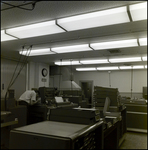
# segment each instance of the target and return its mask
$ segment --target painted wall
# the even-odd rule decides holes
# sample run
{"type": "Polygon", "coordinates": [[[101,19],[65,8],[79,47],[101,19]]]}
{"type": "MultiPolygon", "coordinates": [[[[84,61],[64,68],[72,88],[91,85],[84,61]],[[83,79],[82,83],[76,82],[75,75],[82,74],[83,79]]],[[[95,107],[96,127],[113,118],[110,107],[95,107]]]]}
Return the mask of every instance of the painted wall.
{"type": "MultiPolygon", "coordinates": [[[[131,70],[125,70],[121,71],[111,71],[110,76],[111,87],[114,88],[118,88],[119,91],[121,95],[126,96],[130,96],[131,92],[131,70]]],[[[74,74],[74,80],[78,85],[80,80],[93,80],[93,85],[96,86],[110,87],[109,79],[109,75],[108,71],[96,72],[95,71],[91,72],[88,71],[82,72],[75,71],[74,74]]],[[[140,98],[142,97],[143,87],[146,86],[147,88],[147,70],[133,70],[133,76],[132,93],[133,98],[134,96],[140,98]]]]}
{"type": "MultiPolygon", "coordinates": [[[[7,89],[13,75],[15,69],[18,62],[13,60],[9,60],[7,59],[1,58],[1,98],[4,98],[6,92],[6,88],[7,89]]],[[[26,85],[26,64],[20,73],[18,77],[10,89],[14,89],[15,91],[15,97],[17,100],[24,91],[25,91],[26,85]]],[[[14,78],[16,77],[20,68],[22,64],[23,63],[19,64],[17,69],[16,71],[16,75],[15,73],[14,78]]]]}
{"type": "Polygon", "coordinates": [[[50,69],[49,71],[49,66],[48,64],[38,63],[33,62],[29,62],[28,67],[28,84],[27,82],[28,86],[28,90],[31,90],[33,88],[37,88],[45,86],[45,87],[49,87],[49,73],[50,69]],[[48,72],[48,75],[45,77],[42,76],[42,69],[45,68],[46,68],[48,72]]]}

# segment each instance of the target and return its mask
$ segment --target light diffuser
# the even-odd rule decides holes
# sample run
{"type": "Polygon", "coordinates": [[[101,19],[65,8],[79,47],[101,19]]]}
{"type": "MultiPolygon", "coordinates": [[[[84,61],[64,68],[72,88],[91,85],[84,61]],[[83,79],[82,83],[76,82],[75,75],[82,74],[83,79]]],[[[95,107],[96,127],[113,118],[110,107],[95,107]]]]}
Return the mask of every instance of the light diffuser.
{"type": "Polygon", "coordinates": [[[142,57],[132,57],[130,58],[123,58],[113,59],[109,59],[109,62],[113,63],[122,62],[131,62],[142,61],[141,58],[142,57]]]}
{"type": "Polygon", "coordinates": [[[119,70],[118,66],[113,66],[115,67],[98,67],[97,70],[119,70]]]}
{"type": "Polygon", "coordinates": [[[123,23],[128,22],[130,22],[127,12],[127,10],[126,6],[123,7],[115,8],[101,11],[95,12],[79,15],[74,16],[70,17],[68,17],[60,19],[57,20],[57,23],[61,26],[68,31],[70,31],[84,29],[97,27],[110,25],[123,23]]]}
{"type": "Polygon", "coordinates": [[[107,59],[103,59],[101,60],[81,60],[80,63],[85,64],[96,64],[109,63],[107,59]]]}
{"type": "Polygon", "coordinates": [[[75,45],[71,46],[59,47],[51,48],[51,51],[58,53],[66,53],[75,52],[88,51],[92,50],[89,46],[88,44],[84,44],[82,45],[75,45]]]}
{"type": "Polygon", "coordinates": [[[119,66],[120,69],[132,69],[132,66],[119,66]]]}
{"type": "Polygon", "coordinates": [[[129,6],[130,11],[133,22],[134,21],[144,20],[147,19],[147,2],[143,2],[143,3],[134,4],[129,6]]]}
{"type": "Polygon", "coordinates": [[[96,68],[76,68],[77,71],[96,71],[96,68]]]}
{"type": "Polygon", "coordinates": [[[127,40],[115,41],[109,42],[95,43],[90,44],[91,47],[96,50],[107,49],[117,48],[132,47],[138,46],[137,39],[129,39],[131,40],[127,40]]]}
{"type": "Polygon", "coordinates": [[[147,65],[145,65],[145,68],[147,68],[147,65]]]}
{"type": "Polygon", "coordinates": [[[143,61],[147,61],[147,56],[145,56],[143,57],[142,58],[143,61]]]}
{"type": "Polygon", "coordinates": [[[64,61],[60,62],[55,62],[56,65],[62,65],[60,66],[67,65],[80,65],[79,61],[64,61]]]}
{"type": "Polygon", "coordinates": [[[33,50],[29,51],[31,50],[25,51],[27,50],[21,51],[18,53],[20,54],[30,56],[44,55],[55,54],[55,53],[50,51],[50,48],[46,48],[48,49],[43,49],[33,50]]]}
{"type": "Polygon", "coordinates": [[[136,65],[138,66],[133,66],[133,69],[143,69],[145,67],[141,65],[136,65]]]}
{"type": "Polygon", "coordinates": [[[140,46],[144,46],[147,45],[147,38],[140,38],[139,40],[140,46]]]}
{"type": "Polygon", "coordinates": [[[39,23],[23,26],[13,28],[9,29],[6,30],[6,32],[16,37],[21,38],[19,39],[26,38],[40,36],[52,34],[58,33],[65,32],[63,29],[56,25],[56,24],[55,20],[51,21],[50,21],[39,23]]]}
{"type": "Polygon", "coordinates": [[[10,36],[4,33],[6,32],[3,30],[1,30],[1,42],[6,41],[13,40],[17,39],[17,38],[10,36]]]}

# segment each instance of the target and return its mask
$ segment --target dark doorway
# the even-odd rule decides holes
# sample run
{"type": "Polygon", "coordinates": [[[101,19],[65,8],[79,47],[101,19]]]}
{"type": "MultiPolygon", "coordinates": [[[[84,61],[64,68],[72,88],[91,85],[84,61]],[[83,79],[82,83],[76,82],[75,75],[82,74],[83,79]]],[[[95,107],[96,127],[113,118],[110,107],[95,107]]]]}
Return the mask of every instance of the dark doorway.
{"type": "Polygon", "coordinates": [[[85,98],[87,98],[87,102],[90,104],[92,104],[92,91],[93,85],[93,81],[80,81],[80,85],[83,92],[84,92],[85,98]]]}

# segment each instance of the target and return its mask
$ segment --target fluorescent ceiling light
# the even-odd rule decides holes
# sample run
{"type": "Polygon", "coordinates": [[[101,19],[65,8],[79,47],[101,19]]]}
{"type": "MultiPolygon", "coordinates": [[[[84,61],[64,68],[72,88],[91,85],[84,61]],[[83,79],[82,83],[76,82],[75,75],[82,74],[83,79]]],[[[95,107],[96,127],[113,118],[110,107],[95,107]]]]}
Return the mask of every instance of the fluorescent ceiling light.
{"type": "Polygon", "coordinates": [[[77,52],[84,51],[88,51],[92,50],[89,46],[88,44],[85,44],[81,45],[77,45],[71,46],[59,47],[51,48],[51,51],[58,53],[64,53],[77,52]]]}
{"type": "Polygon", "coordinates": [[[56,24],[55,20],[51,21],[50,21],[39,23],[23,26],[7,29],[6,32],[16,37],[21,38],[19,39],[26,38],[40,36],[52,34],[58,33],[65,32],[63,29],[56,25],[56,24]]]}
{"type": "Polygon", "coordinates": [[[48,49],[43,49],[33,50],[29,51],[31,50],[25,51],[27,50],[21,51],[18,53],[20,54],[30,56],[44,55],[55,54],[55,53],[50,51],[50,48],[46,48],[48,49]]]}
{"type": "Polygon", "coordinates": [[[95,71],[97,69],[95,68],[76,68],[77,71],[95,71]]]}
{"type": "Polygon", "coordinates": [[[107,59],[103,59],[101,60],[81,60],[80,63],[85,64],[96,64],[109,63],[107,59]]]}
{"type": "Polygon", "coordinates": [[[118,66],[113,66],[115,67],[98,67],[97,70],[119,70],[118,66]]]}
{"type": "Polygon", "coordinates": [[[115,41],[109,42],[95,43],[90,44],[91,47],[96,50],[107,49],[118,48],[131,47],[138,46],[137,39],[129,39],[131,40],[127,40],[115,41]]]}
{"type": "Polygon", "coordinates": [[[142,58],[143,61],[147,61],[147,56],[143,57],[142,58]]]}
{"type": "Polygon", "coordinates": [[[70,17],[68,17],[60,19],[57,20],[57,23],[68,31],[70,31],[84,29],[97,27],[110,25],[123,23],[128,22],[130,22],[127,12],[127,7],[125,6],[123,7],[122,7],[111,9],[95,12],[79,15],[74,16],[70,17]]]}
{"type": "Polygon", "coordinates": [[[113,63],[122,62],[132,62],[141,61],[141,57],[134,57],[130,58],[123,58],[113,59],[109,59],[109,62],[113,63]]]}
{"type": "Polygon", "coordinates": [[[139,65],[137,66],[133,66],[133,69],[143,69],[145,67],[143,66],[139,65]]]}
{"type": "Polygon", "coordinates": [[[132,69],[132,66],[119,66],[120,69],[132,69]]]}
{"type": "Polygon", "coordinates": [[[67,65],[80,65],[79,61],[63,61],[59,62],[55,62],[56,65],[62,65],[60,66],[67,65]]]}
{"type": "Polygon", "coordinates": [[[147,68],[147,65],[145,65],[145,68],[147,68]]]}
{"type": "Polygon", "coordinates": [[[147,2],[143,2],[143,3],[134,4],[129,6],[130,11],[132,18],[133,21],[143,20],[147,19],[147,2]]]}
{"type": "Polygon", "coordinates": [[[144,46],[147,45],[147,38],[140,38],[139,40],[140,46],[144,46]]]}
{"type": "Polygon", "coordinates": [[[1,42],[6,41],[13,40],[17,39],[17,38],[10,36],[4,33],[6,32],[3,30],[1,30],[1,42]]]}

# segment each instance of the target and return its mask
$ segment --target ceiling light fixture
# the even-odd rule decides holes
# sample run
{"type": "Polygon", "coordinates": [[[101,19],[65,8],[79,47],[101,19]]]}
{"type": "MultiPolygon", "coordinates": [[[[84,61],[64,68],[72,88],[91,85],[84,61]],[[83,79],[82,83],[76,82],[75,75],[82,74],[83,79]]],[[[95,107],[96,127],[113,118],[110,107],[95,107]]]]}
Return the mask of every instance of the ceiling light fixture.
{"type": "Polygon", "coordinates": [[[144,46],[147,45],[147,38],[140,38],[139,40],[140,46],[144,46]]]}
{"type": "Polygon", "coordinates": [[[119,66],[120,69],[132,69],[132,66],[119,66]]]}
{"type": "Polygon", "coordinates": [[[65,32],[65,30],[64,30],[58,26],[56,24],[55,20],[51,21],[50,21],[39,23],[28,25],[18,27],[7,29],[6,28],[6,33],[8,33],[12,35],[21,39],[25,38],[34,37],[46,35],[58,33],[65,32]]]}
{"type": "Polygon", "coordinates": [[[147,2],[143,2],[143,3],[134,4],[129,6],[130,11],[132,18],[133,21],[146,20],[147,18],[147,2]]]}
{"type": "Polygon", "coordinates": [[[123,58],[113,59],[109,59],[109,62],[113,63],[122,62],[131,62],[142,61],[141,58],[142,57],[132,57],[130,58],[123,58]]]}
{"type": "Polygon", "coordinates": [[[5,30],[1,30],[1,42],[6,41],[13,40],[17,39],[17,38],[10,36],[6,34],[5,35],[5,30]]]}
{"type": "Polygon", "coordinates": [[[131,39],[127,40],[115,41],[109,42],[95,43],[90,44],[91,47],[95,50],[107,49],[118,48],[131,47],[138,46],[137,39],[131,39]]]}
{"type": "Polygon", "coordinates": [[[115,67],[98,67],[97,70],[119,70],[118,66],[113,66],[115,67]]]}
{"type": "Polygon", "coordinates": [[[65,53],[76,52],[87,51],[91,51],[92,50],[89,46],[89,44],[85,44],[81,45],[75,45],[71,46],[59,47],[51,48],[51,51],[58,53],[65,53]]]}
{"type": "Polygon", "coordinates": [[[127,12],[127,7],[125,6],[123,7],[115,8],[101,11],[95,12],[79,15],[74,16],[70,17],[68,17],[60,19],[57,20],[57,24],[58,24],[68,31],[79,30],[84,29],[97,27],[110,25],[123,23],[130,22],[127,12]]]}
{"type": "Polygon", "coordinates": [[[138,66],[133,66],[133,69],[144,69],[144,66],[140,65],[136,65],[138,66]]]}
{"type": "Polygon", "coordinates": [[[147,68],[147,65],[145,65],[145,68],[147,68]]]}
{"type": "Polygon", "coordinates": [[[31,56],[44,55],[55,54],[55,53],[50,51],[50,48],[47,48],[45,49],[31,50],[32,51],[27,50],[29,51],[19,51],[19,54],[24,55],[26,55],[29,56],[27,55],[31,56]]]}
{"type": "Polygon", "coordinates": [[[98,69],[94,68],[76,68],[77,71],[96,71],[98,69]]]}
{"type": "Polygon", "coordinates": [[[79,61],[71,61],[73,62],[69,61],[62,61],[62,63],[60,62],[55,62],[55,65],[63,65],[61,66],[68,65],[80,65],[79,61]]]}
{"type": "Polygon", "coordinates": [[[85,64],[96,64],[109,63],[107,59],[103,59],[101,60],[81,60],[80,63],[85,64]]]}
{"type": "Polygon", "coordinates": [[[142,58],[143,61],[147,61],[147,56],[145,56],[143,57],[142,58]]]}

